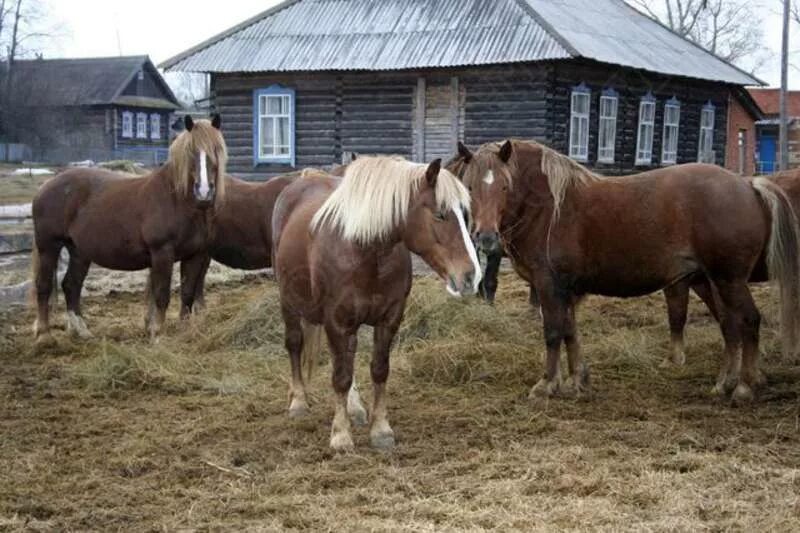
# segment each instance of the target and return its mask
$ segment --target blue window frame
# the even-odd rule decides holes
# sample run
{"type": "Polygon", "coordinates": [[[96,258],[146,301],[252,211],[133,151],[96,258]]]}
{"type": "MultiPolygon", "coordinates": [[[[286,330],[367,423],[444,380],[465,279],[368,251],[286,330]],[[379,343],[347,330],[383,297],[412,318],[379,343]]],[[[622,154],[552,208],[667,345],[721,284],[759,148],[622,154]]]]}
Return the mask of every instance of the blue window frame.
{"type": "Polygon", "coordinates": [[[254,123],[253,130],[253,146],[254,164],[274,163],[296,165],[295,138],[295,93],[293,89],[277,85],[273,85],[267,88],[255,90],[253,108],[254,123]]]}

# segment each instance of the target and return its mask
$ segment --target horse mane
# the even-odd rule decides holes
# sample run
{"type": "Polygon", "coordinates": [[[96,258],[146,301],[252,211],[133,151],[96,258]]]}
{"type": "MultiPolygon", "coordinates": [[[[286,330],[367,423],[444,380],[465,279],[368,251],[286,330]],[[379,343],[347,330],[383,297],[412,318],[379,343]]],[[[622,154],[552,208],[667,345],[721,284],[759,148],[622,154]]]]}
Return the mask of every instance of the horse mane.
{"type": "MultiPolygon", "coordinates": [[[[338,227],[343,239],[366,245],[385,239],[393,229],[404,222],[408,213],[412,196],[416,194],[426,174],[427,165],[408,162],[402,158],[390,156],[360,157],[347,166],[343,180],[316,213],[310,224],[311,231],[315,231],[325,223],[338,227]]],[[[436,180],[435,197],[438,209],[469,209],[470,203],[469,192],[451,172],[442,167],[436,180]]]]}
{"type": "Polygon", "coordinates": [[[553,221],[558,220],[561,208],[567,192],[570,188],[584,185],[598,181],[602,178],[574,160],[542,144],[532,141],[541,152],[541,170],[548,180],[548,185],[554,202],[553,221]]]}
{"type": "MultiPolygon", "coordinates": [[[[218,169],[218,176],[226,176],[227,152],[227,147],[221,132],[211,124],[210,120],[196,120],[191,131],[184,131],[176,137],[170,146],[167,164],[171,166],[174,171],[172,177],[175,190],[180,196],[188,196],[190,192],[191,180],[191,173],[196,155],[201,151],[205,152],[218,169]]],[[[219,202],[225,198],[225,178],[216,181],[216,198],[219,202]]]]}

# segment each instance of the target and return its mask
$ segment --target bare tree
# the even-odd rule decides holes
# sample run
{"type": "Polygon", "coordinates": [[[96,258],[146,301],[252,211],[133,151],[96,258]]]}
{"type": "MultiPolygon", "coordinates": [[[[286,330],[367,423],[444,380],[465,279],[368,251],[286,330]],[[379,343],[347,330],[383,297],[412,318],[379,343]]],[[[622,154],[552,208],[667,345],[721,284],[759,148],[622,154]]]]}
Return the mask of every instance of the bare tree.
{"type": "Polygon", "coordinates": [[[689,39],[725,60],[736,63],[749,62],[755,67],[760,66],[765,48],[763,44],[763,21],[759,11],[759,5],[751,0],[627,0],[631,5],[683,36],[689,39]]]}
{"type": "Polygon", "coordinates": [[[168,72],[163,76],[179,100],[187,107],[194,107],[197,102],[208,97],[208,78],[207,74],[183,72],[168,72]]]}

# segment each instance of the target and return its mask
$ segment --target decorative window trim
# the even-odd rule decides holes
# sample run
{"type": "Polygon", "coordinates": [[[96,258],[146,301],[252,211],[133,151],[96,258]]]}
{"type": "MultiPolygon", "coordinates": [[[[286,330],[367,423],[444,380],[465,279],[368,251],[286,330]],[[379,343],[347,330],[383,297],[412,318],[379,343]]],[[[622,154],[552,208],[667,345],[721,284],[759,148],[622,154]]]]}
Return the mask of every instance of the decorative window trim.
{"type": "Polygon", "coordinates": [[[649,92],[641,98],[639,108],[639,117],[637,127],[637,138],[635,160],[635,165],[652,165],[652,153],[654,137],[656,98],[649,92]],[[648,142],[643,137],[643,128],[649,128],[650,132],[649,142],[645,147],[642,142],[648,142]],[[652,111],[652,117],[648,120],[643,120],[643,113],[647,107],[652,111]]]}
{"type": "Polygon", "coordinates": [[[269,87],[254,90],[253,101],[253,153],[254,165],[269,163],[280,164],[288,164],[296,167],[295,123],[296,109],[296,94],[294,89],[276,84],[269,87]],[[267,112],[262,112],[261,103],[263,97],[289,97],[289,154],[271,155],[261,154],[261,118],[268,116],[267,112]]]}
{"type": "Polygon", "coordinates": [[[698,142],[698,162],[701,162],[714,164],[716,157],[713,149],[714,143],[714,134],[716,114],[716,107],[709,101],[701,108],[700,127],[698,142]],[[710,114],[710,124],[704,124],[704,119],[710,114]],[[704,140],[708,141],[704,151],[704,140]]]}
{"type": "Polygon", "coordinates": [[[615,158],[616,128],[618,116],[619,98],[618,92],[613,89],[609,88],[602,91],[599,101],[598,110],[598,146],[597,157],[598,163],[614,163],[615,158]],[[606,107],[610,107],[613,112],[604,114],[606,107]],[[608,135],[609,139],[605,139],[606,135],[608,135]]]}
{"type": "Polygon", "coordinates": [[[591,102],[591,90],[583,82],[580,85],[573,87],[570,97],[571,104],[570,109],[569,155],[572,159],[584,162],[588,161],[589,130],[590,124],[591,102]],[[585,105],[585,111],[580,111],[576,109],[576,103],[582,100],[585,105]]]}
{"type": "Polygon", "coordinates": [[[664,115],[662,137],[662,158],[661,162],[663,166],[676,164],[679,144],[680,122],[680,114],[681,106],[679,101],[674,96],[664,104],[664,115]],[[668,150],[669,132],[670,128],[675,128],[675,143],[674,150],[668,150]],[[676,110],[677,115],[674,122],[668,122],[668,117],[671,110],[676,110]]]}
{"type": "Polygon", "coordinates": [[[136,114],[136,139],[148,139],[147,122],[147,114],[140,112],[136,114]]]}
{"type": "Polygon", "coordinates": [[[121,137],[126,138],[133,138],[133,113],[125,110],[122,114],[121,137]]]}
{"type": "Polygon", "coordinates": [[[150,138],[153,140],[161,140],[161,118],[160,114],[156,113],[152,113],[150,116],[150,138]]]}

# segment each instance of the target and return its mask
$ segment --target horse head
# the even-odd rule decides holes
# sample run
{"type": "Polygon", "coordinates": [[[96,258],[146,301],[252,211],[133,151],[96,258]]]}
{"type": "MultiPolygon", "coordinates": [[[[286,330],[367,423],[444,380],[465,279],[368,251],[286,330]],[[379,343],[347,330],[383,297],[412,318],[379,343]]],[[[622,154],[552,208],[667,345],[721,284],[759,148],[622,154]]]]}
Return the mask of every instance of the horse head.
{"type": "Polygon", "coordinates": [[[225,142],[221,132],[221,117],[216,113],[210,120],[203,119],[195,121],[188,114],[184,118],[184,131],[175,139],[170,147],[169,159],[174,172],[173,177],[177,190],[186,197],[191,196],[198,207],[207,208],[224,198],[225,170],[227,159],[227,151],[225,142]]]}
{"type": "Polygon", "coordinates": [[[430,267],[445,280],[447,291],[452,295],[457,296],[476,293],[481,276],[481,271],[474,246],[469,236],[468,223],[470,210],[468,192],[452,173],[441,167],[441,160],[437,159],[428,165],[417,195],[411,199],[403,233],[403,239],[408,249],[421,256],[430,267]]]}
{"type": "Polygon", "coordinates": [[[498,150],[492,145],[483,147],[473,153],[462,142],[458,143],[458,156],[448,165],[461,179],[470,192],[473,218],[472,236],[479,249],[488,254],[498,253],[502,249],[500,236],[501,222],[509,206],[513,173],[509,164],[513,151],[512,141],[505,141],[498,150]]]}

